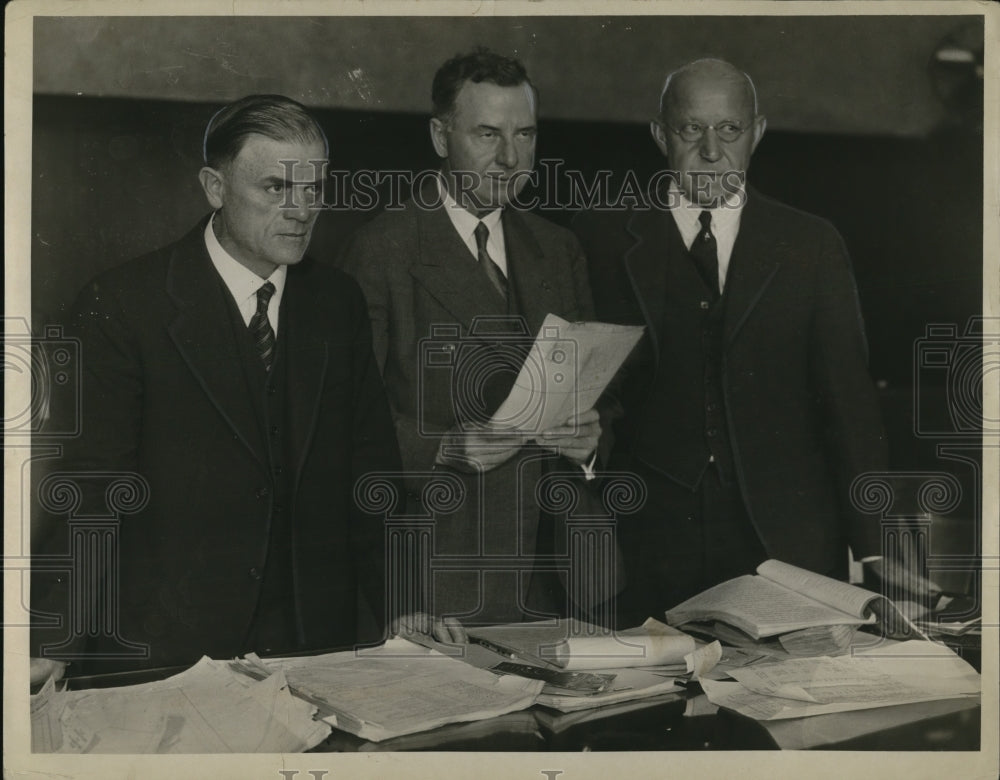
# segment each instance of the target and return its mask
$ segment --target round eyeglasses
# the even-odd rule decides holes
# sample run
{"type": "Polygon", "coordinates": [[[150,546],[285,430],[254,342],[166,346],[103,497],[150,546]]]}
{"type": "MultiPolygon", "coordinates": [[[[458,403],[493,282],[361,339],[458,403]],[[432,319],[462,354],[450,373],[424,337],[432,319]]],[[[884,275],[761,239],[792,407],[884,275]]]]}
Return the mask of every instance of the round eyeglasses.
{"type": "Polygon", "coordinates": [[[730,121],[724,121],[717,124],[704,125],[692,122],[687,123],[678,128],[668,125],[664,125],[687,142],[693,142],[701,140],[708,129],[713,129],[721,142],[730,143],[736,141],[750,126],[743,127],[738,123],[730,121]]]}

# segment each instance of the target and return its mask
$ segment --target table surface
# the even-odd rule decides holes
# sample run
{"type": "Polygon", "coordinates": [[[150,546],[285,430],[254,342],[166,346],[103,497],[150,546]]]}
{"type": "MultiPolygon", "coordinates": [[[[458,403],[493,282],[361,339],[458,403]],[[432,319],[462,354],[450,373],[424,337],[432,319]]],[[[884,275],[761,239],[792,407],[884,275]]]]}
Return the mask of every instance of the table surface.
{"type": "MultiPolygon", "coordinates": [[[[375,743],[335,729],[314,752],[404,751],[516,751],[520,752],[776,750],[782,748],[812,748],[846,750],[934,750],[975,751],[980,749],[981,706],[978,699],[938,701],[763,723],[710,705],[696,682],[683,691],[659,696],[647,700],[565,715],[541,706],[482,721],[447,725],[433,730],[375,743]]],[[[98,688],[142,683],[180,673],[185,667],[68,678],[71,689],[98,688]]],[[[955,642],[952,647],[978,669],[980,659],[978,642],[955,642]]]]}

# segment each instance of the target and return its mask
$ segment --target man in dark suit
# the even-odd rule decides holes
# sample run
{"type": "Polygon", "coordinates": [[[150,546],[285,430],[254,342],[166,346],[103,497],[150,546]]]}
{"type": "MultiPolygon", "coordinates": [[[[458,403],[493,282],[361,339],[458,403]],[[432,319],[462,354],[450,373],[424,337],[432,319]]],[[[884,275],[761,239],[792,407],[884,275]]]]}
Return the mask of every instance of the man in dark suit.
{"type": "Polygon", "coordinates": [[[556,537],[551,516],[542,511],[534,490],[546,468],[580,473],[597,448],[601,425],[597,409],[583,409],[563,426],[549,431],[506,431],[488,422],[509,390],[528,347],[549,312],[570,320],[591,320],[593,312],[584,256],[571,232],[510,206],[533,166],[536,131],[536,93],[521,63],[483,49],[445,62],[434,78],[431,138],[442,163],[441,174],[430,177],[401,210],[386,211],[358,232],[342,258],[343,267],[357,278],[365,293],[373,324],[375,350],[395,419],[413,512],[434,515],[434,554],[451,558],[449,569],[432,571],[433,604],[416,605],[470,624],[533,619],[566,612],[565,599],[557,575],[534,568],[532,558],[552,553],[556,537]],[[435,509],[416,505],[425,479],[432,471],[457,489],[460,506],[435,509]]]}
{"type": "Polygon", "coordinates": [[[700,59],[668,77],[651,135],[670,165],[673,181],[659,192],[656,207],[628,212],[579,215],[574,224],[588,254],[599,319],[645,324],[648,332],[623,375],[625,416],[618,431],[617,464],[642,476],[649,492],[644,510],[618,525],[629,585],[622,602],[624,622],[666,609],[710,585],[753,570],[765,558],[776,558],[823,574],[845,577],[849,552],[876,565],[881,551],[878,521],[852,507],[849,485],[862,473],[886,469],[887,452],[876,394],[867,371],[867,349],[854,278],[842,239],[830,223],[777,202],[745,186],[745,171],[766,127],[749,77],[724,61],[700,59]]]}
{"type": "Polygon", "coordinates": [[[386,399],[373,355],[367,311],[358,285],[344,273],[304,259],[317,214],[328,149],[324,133],[301,105],[282,96],[247,96],[217,112],[207,127],[200,183],[214,211],[180,241],[100,275],[85,288],[74,307],[73,332],[81,341],[83,435],[68,444],[60,467],[84,487],[75,515],[109,515],[101,475],[135,473],[145,506],[123,519],[117,532],[117,572],[110,566],[98,584],[44,571],[52,555],[65,554],[69,536],[65,522],[55,524],[36,567],[34,611],[63,616],[61,630],[35,632],[36,654],[45,659],[74,659],[90,671],[193,663],[203,654],[223,658],[249,651],[270,652],[347,646],[378,639],[383,611],[383,520],[360,510],[352,497],[356,479],[370,472],[399,472],[398,448],[386,399]],[[110,588],[118,606],[109,607],[91,587],[110,588]]]}

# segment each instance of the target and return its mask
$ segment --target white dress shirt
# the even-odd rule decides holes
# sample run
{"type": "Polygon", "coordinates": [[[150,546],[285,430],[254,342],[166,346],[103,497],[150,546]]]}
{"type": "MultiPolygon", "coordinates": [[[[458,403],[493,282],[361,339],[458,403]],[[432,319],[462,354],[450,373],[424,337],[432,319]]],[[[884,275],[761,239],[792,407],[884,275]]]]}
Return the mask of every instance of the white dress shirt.
{"type": "Polygon", "coordinates": [[[257,309],[257,290],[269,280],[276,288],[268,304],[268,318],[276,337],[278,330],[279,308],[287,275],[287,266],[279,265],[267,279],[263,279],[240,263],[227,252],[218,241],[213,229],[214,213],[205,230],[205,244],[212,262],[234,299],[245,323],[248,327],[253,316],[257,309]]]}
{"type": "MultiPolygon", "coordinates": [[[[746,198],[735,194],[729,194],[725,199],[724,205],[714,209],[708,209],[712,213],[711,230],[716,239],[719,277],[719,292],[723,291],[733,248],[739,229],[742,210],[746,198]]],[[[670,210],[684,242],[688,250],[703,228],[698,219],[704,208],[691,203],[677,187],[675,183],[671,182],[671,203],[680,203],[670,210]]]]}
{"type": "Polygon", "coordinates": [[[505,244],[501,222],[502,209],[496,209],[481,217],[477,217],[458,204],[448,191],[440,176],[437,181],[444,208],[457,232],[478,264],[478,248],[475,236],[475,230],[481,220],[489,230],[487,242],[487,251],[493,261],[505,276],[508,276],[505,244]]]}

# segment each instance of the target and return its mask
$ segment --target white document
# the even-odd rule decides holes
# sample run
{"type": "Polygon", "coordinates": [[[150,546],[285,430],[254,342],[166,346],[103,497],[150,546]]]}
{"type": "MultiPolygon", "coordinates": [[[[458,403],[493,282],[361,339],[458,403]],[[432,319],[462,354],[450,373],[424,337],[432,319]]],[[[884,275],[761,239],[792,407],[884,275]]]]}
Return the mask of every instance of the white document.
{"type": "Polygon", "coordinates": [[[793,659],[774,664],[759,664],[729,671],[736,682],[701,680],[702,687],[712,702],[758,720],[773,720],[952,698],[971,698],[980,695],[981,677],[964,661],[947,648],[924,641],[913,641],[890,644],[856,655],[835,658],[793,659]]]}
{"type": "Polygon", "coordinates": [[[544,682],[508,675],[499,676],[402,639],[391,639],[381,647],[360,651],[349,651],[318,656],[263,660],[269,670],[283,672],[293,690],[328,705],[336,714],[325,718],[330,724],[375,742],[397,736],[425,731],[445,724],[486,719],[532,706],[544,682]]]}
{"type": "Polygon", "coordinates": [[[279,675],[259,682],[232,671],[227,663],[203,658],[195,666],[171,678],[142,685],[57,693],[48,686],[32,700],[32,747],[43,752],[130,754],[167,753],[250,753],[299,752],[317,745],[330,733],[329,725],[313,720],[315,707],[292,696],[283,677],[279,675]]]}
{"type": "Polygon", "coordinates": [[[571,323],[550,313],[545,319],[508,396],[492,418],[492,423],[501,428],[527,432],[541,432],[563,424],[576,414],[591,409],[643,333],[644,326],[626,326],[592,322],[571,323]]]}

